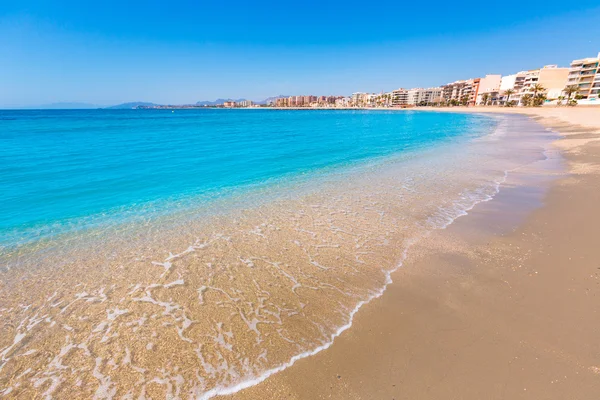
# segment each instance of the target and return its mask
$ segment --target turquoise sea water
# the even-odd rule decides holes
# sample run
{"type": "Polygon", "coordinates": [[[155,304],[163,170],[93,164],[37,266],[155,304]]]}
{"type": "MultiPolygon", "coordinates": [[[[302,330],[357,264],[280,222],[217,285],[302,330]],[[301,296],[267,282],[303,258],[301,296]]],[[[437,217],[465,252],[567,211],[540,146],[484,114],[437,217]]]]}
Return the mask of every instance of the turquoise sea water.
{"type": "Polygon", "coordinates": [[[13,241],[33,240],[43,235],[59,232],[64,222],[93,217],[98,219],[118,217],[124,209],[134,213],[150,203],[167,206],[169,200],[182,198],[206,200],[279,179],[320,172],[395,154],[408,152],[488,132],[494,121],[480,116],[422,112],[230,110],[94,110],[0,111],[0,243],[6,245],[13,241]]]}
{"type": "Polygon", "coordinates": [[[393,274],[433,231],[442,230],[480,204],[494,198],[504,188],[534,179],[552,155],[549,146],[555,135],[525,117],[468,115],[414,111],[142,110],[94,111],[0,111],[0,396],[15,398],[190,398],[206,400],[219,395],[235,393],[331,346],[341,333],[352,327],[354,317],[363,305],[384,294],[393,274]]]}

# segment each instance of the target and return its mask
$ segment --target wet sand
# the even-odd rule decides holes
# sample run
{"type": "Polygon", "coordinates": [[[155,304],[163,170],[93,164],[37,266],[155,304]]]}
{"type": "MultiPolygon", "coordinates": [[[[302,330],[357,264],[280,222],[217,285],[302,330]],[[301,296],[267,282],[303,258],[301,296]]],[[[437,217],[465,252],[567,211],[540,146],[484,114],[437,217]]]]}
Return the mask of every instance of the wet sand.
{"type": "MultiPolygon", "coordinates": [[[[80,237],[64,237],[10,253],[0,284],[0,396],[8,398],[209,398],[218,393],[232,392],[269,376],[263,383],[237,393],[234,398],[470,398],[489,398],[503,392],[508,398],[552,384],[548,393],[566,395],[582,389],[588,397],[599,376],[593,328],[592,290],[597,290],[594,252],[597,195],[597,153],[586,150],[596,136],[593,129],[577,128],[559,147],[571,161],[573,175],[565,176],[561,152],[547,148],[556,135],[523,117],[498,117],[493,134],[443,147],[444,152],[425,151],[413,159],[399,158],[296,187],[297,194],[205,219],[193,210],[145,223],[89,231],[80,237]],[[404,264],[383,296],[360,308],[362,303],[378,297],[401,259],[404,264]],[[565,270],[562,259],[580,260],[565,270]],[[470,209],[469,215],[442,229],[470,209]],[[290,369],[275,373],[299,359],[290,369]]],[[[582,123],[596,121],[593,113],[566,111],[582,123]]],[[[537,120],[557,125],[561,115],[537,120]]],[[[567,134],[571,124],[558,127],[567,134]]]]}
{"type": "Polygon", "coordinates": [[[200,206],[141,221],[100,227],[7,249],[0,273],[0,396],[4,398],[207,399],[219,393],[231,393],[328,347],[339,334],[347,330],[360,306],[383,293],[390,274],[418,240],[433,230],[442,228],[478,203],[493,198],[508,172],[541,159],[553,135],[525,118],[465,118],[475,125],[458,125],[463,129],[481,126],[476,136],[367,164],[272,189],[274,193],[259,191],[246,196],[241,205],[211,216],[200,206]],[[252,199],[259,200],[253,207],[246,207],[252,199]]]}
{"type": "Polygon", "coordinates": [[[352,328],[342,334],[329,349],[307,359],[253,387],[230,397],[237,399],[578,399],[600,399],[600,195],[600,108],[565,108],[544,109],[458,108],[442,111],[524,113],[565,136],[554,144],[566,159],[568,173],[556,175],[548,187],[545,179],[522,180],[519,185],[505,185],[494,200],[480,204],[445,230],[435,232],[411,251],[403,267],[393,274],[393,283],[382,297],[365,306],[356,316],[352,328]]]}

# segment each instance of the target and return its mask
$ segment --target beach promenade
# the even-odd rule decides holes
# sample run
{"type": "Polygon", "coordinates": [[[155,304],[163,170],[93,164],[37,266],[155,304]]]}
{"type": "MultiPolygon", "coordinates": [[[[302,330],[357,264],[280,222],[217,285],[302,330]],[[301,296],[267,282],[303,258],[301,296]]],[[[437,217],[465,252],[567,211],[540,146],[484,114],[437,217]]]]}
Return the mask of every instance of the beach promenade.
{"type": "Polygon", "coordinates": [[[435,232],[410,253],[409,258],[393,276],[394,282],[382,297],[368,304],[356,317],[352,328],[339,337],[330,349],[304,360],[258,385],[236,394],[235,399],[592,399],[600,397],[600,248],[600,108],[478,108],[434,108],[432,111],[457,112],[524,113],[563,135],[553,146],[564,164],[563,171],[551,170],[544,176],[533,176],[526,171],[512,174],[492,201],[480,204],[445,230],[435,232]]]}

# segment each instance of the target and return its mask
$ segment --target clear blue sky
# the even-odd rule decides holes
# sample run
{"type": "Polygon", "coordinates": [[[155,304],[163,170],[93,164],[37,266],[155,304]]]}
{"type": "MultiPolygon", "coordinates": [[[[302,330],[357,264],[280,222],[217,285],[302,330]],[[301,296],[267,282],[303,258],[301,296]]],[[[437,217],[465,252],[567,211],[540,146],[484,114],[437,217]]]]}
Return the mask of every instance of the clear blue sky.
{"type": "Polygon", "coordinates": [[[0,107],[28,106],[58,102],[85,102],[104,105],[133,101],[179,104],[225,97],[259,99],[278,94],[349,94],[354,91],[376,92],[402,87],[432,86],[489,73],[506,74],[547,64],[567,65],[573,58],[595,56],[600,50],[600,4],[598,0],[558,1],[551,0],[457,1],[309,1],[168,1],[59,1],[0,0],[0,107]]]}

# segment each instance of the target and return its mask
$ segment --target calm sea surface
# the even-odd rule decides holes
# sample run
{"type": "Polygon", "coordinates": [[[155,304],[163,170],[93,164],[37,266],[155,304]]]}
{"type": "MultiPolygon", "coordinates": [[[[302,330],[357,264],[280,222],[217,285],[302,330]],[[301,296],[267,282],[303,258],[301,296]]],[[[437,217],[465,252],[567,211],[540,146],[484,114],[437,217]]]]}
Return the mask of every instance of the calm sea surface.
{"type": "Polygon", "coordinates": [[[376,158],[430,147],[442,143],[488,132],[494,121],[478,116],[444,113],[340,111],[201,110],[67,110],[53,111],[0,111],[0,244],[33,239],[45,234],[61,232],[67,220],[70,228],[80,218],[97,222],[138,212],[145,212],[151,203],[154,211],[168,209],[169,201],[185,199],[198,202],[271,182],[346,166],[376,158]]]}
{"type": "Polygon", "coordinates": [[[509,175],[548,159],[547,146],[554,136],[526,117],[470,115],[412,111],[147,110],[94,110],[90,111],[0,111],[0,398],[206,399],[244,389],[330,346],[351,323],[362,305],[382,295],[413,246],[436,229],[443,229],[479,203],[493,199],[509,175]]]}

